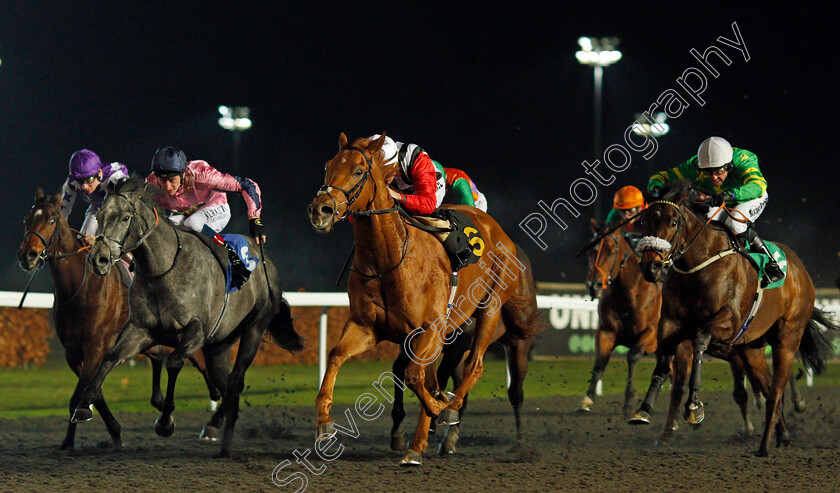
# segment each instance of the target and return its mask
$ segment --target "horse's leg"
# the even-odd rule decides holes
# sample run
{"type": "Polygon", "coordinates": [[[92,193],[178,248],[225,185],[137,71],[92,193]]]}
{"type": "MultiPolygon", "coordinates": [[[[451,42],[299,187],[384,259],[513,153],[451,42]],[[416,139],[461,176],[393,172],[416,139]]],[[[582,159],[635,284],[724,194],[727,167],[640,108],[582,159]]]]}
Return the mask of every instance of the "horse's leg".
{"type": "MultiPolygon", "coordinates": [[[[217,402],[225,392],[229,375],[229,357],[232,345],[226,346],[210,348],[206,347],[202,350],[204,355],[206,376],[208,380],[208,387],[212,386],[211,392],[215,392],[219,398],[213,399],[213,393],[210,398],[217,402]]],[[[221,427],[224,422],[224,414],[220,405],[214,412],[209,421],[200,432],[199,439],[209,441],[217,441],[220,435],[220,431],[221,427]]]]}
{"type": "Polygon", "coordinates": [[[246,327],[242,332],[235,362],[229,376],[220,408],[224,415],[224,429],[221,448],[217,457],[222,458],[230,457],[230,449],[234,433],[234,429],[238,416],[240,395],[245,385],[245,374],[259,350],[266,323],[258,323],[252,322],[250,327],[246,327]]]}
{"type": "Polygon", "coordinates": [[[207,368],[206,359],[202,349],[200,349],[188,357],[189,360],[192,364],[199,372],[203,377],[208,390],[209,406],[209,410],[216,411],[218,407],[218,403],[223,395],[213,382],[211,377],[207,368]]]}
{"type": "MultiPolygon", "coordinates": [[[[406,415],[403,400],[403,387],[395,379],[394,386],[394,400],[391,413],[392,423],[390,449],[396,451],[402,451],[405,447],[405,435],[402,423],[406,415]]],[[[392,366],[392,373],[403,381],[405,380],[405,369],[410,361],[401,344],[399,354],[392,366]]]]}
{"type": "Polygon", "coordinates": [[[127,359],[133,357],[152,346],[154,342],[147,330],[140,328],[130,320],[122,329],[113,348],[107,352],[101,363],[74,406],[70,406],[72,410],[71,417],[71,422],[89,421],[92,417],[92,412],[89,407],[94,401],[101,397],[101,386],[107,376],[113,368],[127,359]]]}
{"type": "MultiPolygon", "coordinates": [[[[472,340],[471,333],[462,332],[452,343],[444,346],[443,355],[437,369],[437,381],[441,391],[445,390],[448,384],[450,377],[453,382],[453,389],[460,385],[463,380],[463,364],[464,356],[468,350],[472,340]]],[[[460,435],[460,421],[464,418],[468,396],[467,394],[458,412],[459,418],[459,423],[444,427],[444,432],[438,448],[439,455],[455,454],[460,435]]],[[[436,428],[436,421],[432,420],[430,427],[430,433],[434,433],[436,428]]]]}
{"type": "Polygon", "coordinates": [[[612,353],[615,347],[616,339],[616,332],[607,328],[603,321],[596,334],[596,359],[591,374],[590,384],[585,395],[578,405],[577,412],[590,412],[596,393],[596,387],[601,380],[612,353]]]}
{"type": "Polygon", "coordinates": [[[333,399],[333,392],[339,368],[346,361],[348,357],[362,353],[374,347],[377,342],[372,331],[349,319],[343,329],[338,343],[330,352],[327,360],[326,371],[318,394],[316,398],[317,417],[316,422],[316,439],[323,437],[328,438],[335,434],[330,427],[332,421],[330,415],[333,399]]]}
{"type": "Polygon", "coordinates": [[[672,386],[670,394],[669,405],[662,434],[660,440],[661,444],[667,442],[678,427],[676,419],[678,409],[684,395],[684,387],[689,374],[691,361],[694,356],[691,341],[686,340],[679,344],[676,349],[676,353],[673,359],[673,377],[672,386]]]}
{"type": "MultiPolygon", "coordinates": [[[[429,325],[424,325],[421,332],[411,340],[411,347],[405,348],[410,360],[405,371],[405,383],[419,398],[422,406],[417,428],[410,446],[401,462],[401,465],[422,465],[422,455],[428,445],[428,434],[431,416],[437,416],[447,403],[436,399],[432,396],[432,392],[437,392],[436,376],[432,366],[442,347],[437,331],[431,329],[429,325]]],[[[438,423],[448,425],[453,423],[438,423]]]]}
{"type": "Polygon", "coordinates": [[[773,376],[771,390],[766,402],[765,429],[757,455],[763,457],[768,456],[768,450],[774,427],[778,426],[777,446],[786,445],[790,442],[790,437],[784,424],[782,413],[783,409],[783,400],[784,390],[788,383],[794,361],[796,348],[784,347],[780,344],[773,348],[773,376]]]}
{"type": "MultiPolygon", "coordinates": [[[[432,420],[425,408],[421,405],[417,425],[411,446],[402,460],[400,464],[406,466],[411,466],[422,465],[422,453],[428,445],[428,437],[430,425],[432,420]]],[[[424,387],[427,392],[434,393],[439,390],[433,362],[421,368],[424,374],[423,383],[424,387]]],[[[407,374],[411,372],[407,370],[407,374]]]]}
{"type": "Polygon", "coordinates": [[[795,376],[791,374],[789,382],[791,393],[791,399],[793,403],[794,409],[797,413],[803,413],[807,408],[807,403],[802,396],[795,376]]]}
{"type": "Polygon", "coordinates": [[[152,393],[150,401],[152,406],[161,411],[164,398],[160,385],[163,363],[166,357],[165,353],[162,349],[154,354],[150,353],[146,355],[150,360],[152,367],[152,393]]]}
{"type": "Polygon", "coordinates": [[[693,341],[694,355],[689,383],[689,387],[690,393],[685,405],[685,409],[684,418],[686,422],[696,425],[701,423],[704,418],[703,404],[699,399],[699,393],[702,383],[702,365],[703,355],[707,348],[711,339],[711,334],[707,331],[699,328],[693,341]]]}
{"type": "Polygon", "coordinates": [[[672,340],[678,328],[672,319],[661,317],[657,333],[658,343],[656,353],[657,363],[652,376],[649,388],[639,409],[628,418],[628,424],[649,424],[655,403],[662,386],[671,372],[671,363],[676,350],[675,345],[677,341],[672,340]]]}
{"type": "Polygon", "coordinates": [[[628,420],[628,424],[649,424],[657,398],[662,386],[671,373],[671,363],[675,356],[661,354],[657,354],[657,363],[652,376],[650,386],[640,407],[628,420]]]}
{"type": "Polygon", "coordinates": [[[744,367],[744,362],[739,354],[736,351],[728,360],[732,372],[733,380],[733,398],[741,412],[744,426],[743,431],[744,436],[750,437],[755,430],[749,418],[748,411],[748,405],[749,396],[745,386],[746,371],[744,367]]]}
{"type": "Polygon", "coordinates": [[[484,310],[480,310],[474,315],[476,319],[476,327],[470,353],[465,363],[464,378],[460,385],[455,388],[454,392],[455,396],[449,404],[444,406],[450,416],[460,408],[467,393],[477,382],[483,373],[483,360],[485,353],[495,334],[500,314],[497,312],[491,315],[484,310]]]}
{"type": "Polygon", "coordinates": [[[161,409],[161,413],[155,422],[155,432],[160,436],[165,438],[171,436],[175,429],[175,423],[172,414],[175,409],[174,396],[177,379],[187,357],[199,349],[204,341],[203,325],[197,320],[193,320],[181,329],[179,336],[179,346],[167,356],[166,366],[168,379],[166,394],[161,409]]]}
{"type": "MultiPolygon", "coordinates": [[[[73,449],[75,442],[75,433],[77,424],[70,419],[64,440],[59,448],[60,450],[73,449]]],[[[76,386],[69,402],[69,410],[71,414],[75,409],[75,405],[85,388],[83,384],[87,384],[79,378],[76,386]]],[[[77,377],[80,377],[82,368],[81,363],[74,360],[76,358],[71,358],[70,353],[66,351],[66,357],[68,364],[77,377]]]]}
{"type": "Polygon", "coordinates": [[[521,409],[524,401],[524,393],[523,384],[527,374],[529,364],[528,359],[528,355],[534,342],[534,338],[528,339],[512,339],[509,345],[510,349],[507,354],[508,358],[508,364],[510,375],[510,385],[508,389],[508,396],[514,412],[516,431],[516,436],[517,446],[521,446],[522,440],[521,409]]]}
{"type": "Polygon", "coordinates": [[[626,357],[628,368],[628,374],[624,396],[625,398],[623,409],[623,415],[625,419],[630,416],[632,409],[632,402],[635,397],[635,389],[633,384],[635,369],[636,365],[643,355],[643,351],[641,347],[637,346],[632,346],[628,352],[626,357]]]}

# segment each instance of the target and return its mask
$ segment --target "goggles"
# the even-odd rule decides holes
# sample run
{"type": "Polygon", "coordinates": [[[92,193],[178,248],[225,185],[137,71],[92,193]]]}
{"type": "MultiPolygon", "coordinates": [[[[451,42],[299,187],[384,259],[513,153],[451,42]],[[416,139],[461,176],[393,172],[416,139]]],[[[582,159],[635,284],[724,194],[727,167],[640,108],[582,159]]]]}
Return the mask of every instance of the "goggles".
{"type": "Polygon", "coordinates": [[[710,176],[721,176],[727,172],[731,170],[732,166],[731,163],[718,168],[709,168],[701,170],[706,174],[710,176]]]}
{"type": "Polygon", "coordinates": [[[80,185],[92,184],[94,182],[99,180],[99,178],[98,174],[94,174],[94,175],[87,177],[74,180],[80,185]]]}

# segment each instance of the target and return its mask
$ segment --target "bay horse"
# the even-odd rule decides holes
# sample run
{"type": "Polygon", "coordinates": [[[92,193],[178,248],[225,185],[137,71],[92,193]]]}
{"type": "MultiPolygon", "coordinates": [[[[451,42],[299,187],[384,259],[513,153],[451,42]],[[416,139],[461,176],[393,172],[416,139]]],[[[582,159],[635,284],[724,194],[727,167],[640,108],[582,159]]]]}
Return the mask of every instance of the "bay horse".
{"type": "Polygon", "coordinates": [[[596,335],[596,359],[592,370],[589,388],[576,409],[581,412],[589,412],[594,402],[597,384],[601,381],[612,353],[618,344],[629,348],[626,358],[628,367],[627,380],[624,395],[623,414],[628,415],[631,410],[631,401],[636,397],[633,382],[636,365],[643,355],[655,353],[657,343],[656,337],[661,303],[661,284],[644,282],[637,256],[627,239],[623,227],[602,236],[602,230],[593,218],[590,225],[594,235],[602,237],[597,246],[589,249],[588,260],[590,269],[585,283],[592,298],[598,298],[599,324],[596,335]]]}
{"type": "MultiPolygon", "coordinates": [[[[225,294],[225,274],[210,248],[190,230],[176,226],[164,218],[154,198],[161,192],[137,177],[132,177],[109,189],[98,215],[99,233],[88,257],[94,272],[100,276],[109,274],[114,263],[127,252],[133,252],[136,265],[135,276],[128,298],[129,316],[114,345],[107,353],[76,406],[71,419],[77,422],[91,419],[87,404],[100,397],[102,383],[115,366],[158,343],[175,349],[167,358],[168,383],[161,414],[155,423],[155,431],[165,438],[174,432],[174,393],[177,377],[187,356],[202,348],[210,378],[223,395],[221,404],[202,432],[203,437],[217,437],[222,421],[224,426],[219,457],[228,457],[239,409],[239,397],[244,387],[244,377],[259,348],[266,327],[279,345],[289,350],[299,350],[302,346],[300,338],[294,329],[288,304],[282,295],[279,275],[272,261],[264,256],[258,260],[263,266],[238,291],[225,294]],[[238,340],[239,345],[233,369],[227,374],[229,351],[238,340]]],[[[253,256],[257,256],[253,239],[247,238],[253,256]]]]}
{"type": "Polygon", "coordinates": [[[702,357],[712,342],[731,347],[743,357],[748,372],[757,380],[761,378],[748,350],[772,346],[773,380],[766,383],[762,391],[766,396],[765,425],[757,456],[767,456],[771,438],[775,428],[777,446],[789,444],[790,436],[783,421],[783,393],[790,377],[794,359],[798,351],[805,365],[818,374],[824,369],[824,359],[831,349],[818,325],[837,331],[839,326],[814,307],[815,291],[813,283],[800,258],[787,246],[778,244],[787,257],[787,274],[783,286],[765,291],[753,320],[749,321],[760,279],[755,269],[741,255],[725,253],[735,248],[725,229],[701,218],[687,206],[690,183],[674,182],[667,186],[661,199],[652,201],[641,217],[643,255],[641,265],[645,280],[657,283],[669,269],[663,288],[662,312],[658,330],[657,363],[642,410],[651,409],[656,392],[669,371],[669,361],[673,356],[675,377],[671,392],[669,415],[674,415],[683,395],[683,387],[690,373],[689,394],[685,406],[684,420],[697,425],[704,419],[703,405],[699,398],[702,357]]]}
{"type": "MultiPolygon", "coordinates": [[[[33,272],[45,263],[49,266],[54,286],[53,323],[57,336],[65,351],[65,359],[78,380],[69,405],[74,406],[81,393],[87,386],[106,353],[113,345],[122,326],[128,318],[127,298],[129,289],[116,269],[107,276],[93,276],[86,260],[88,249],[74,234],[60,208],[61,194],[46,196],[42,189],[37,189],[33,206],[24,218],[25,234],[17,253],[19,264],[23,270],[33,272]]],[[[159,346],[145,352],[153,365],[152,393],[151,404],[159,409],[164,400],[160,387],[160,371],[167,352],[159,346]]],[[[121,447],[120,425],[109,409],[101,394],[93,403],[102,418],[111,437],[111,447],[121,447]]],[[[207,377],[202,356],[200,352],[190,358],[207,382],[211,400],[218,400],[220,396],[207,377]]],[[[60,449],[73,449],[75,444],[76,423],[70,421],[60,449]]]]}
{"type": "MultiPolygon", "coordinates": [[[[528,370],[528,355],[538,334],[544,330],[547,326],[539,311],[536,300],[537,288],[534,280],[531,261],[520,245],[515,244],[517,259],[525,266],[516,292],[516,296],[527,301],[526,306],[509,302],[502,306],[501,327],[496,331],[502,335],[497,341],[504,347],[510,383],[507,390],[509,399],[514,412],[517,443],[521,441],[522,435],[520,411],[524,400],[523,384],[528,370]],[[525,339],[512,338],[506,328],[515,326],[517,319],[526,324],[539,324],[539,328],[532,335],[525,339]]],[[[446,389],[450,378],[453,382],[453,388],[457,388],[463,380],[464,374],[463,360],[471,345],[474,333],[474,322],[460,327],[462,333],[452,342],[444,346],[436,374],[436,379],[441,390],[446,389]]],[[[400,451],[405,450],[405,440],[402,422],[406,415],[403,404],[403,386],[395,382],[394,388],[395,394],[392,410],[391,450],[400,451]]],[[[460,422],[464,416],[469,395],[466,394],[459,412],[459,423],[447,426],[438,448],[439,455],[455,454],[460,434],[460,422]]],[[[392,368],[393,374],[405,381],[405,369],[411,358],[402,349],[392,368]]],[[[436,423],[432,421],[430,432],[436,429],[436,423]]]]}
{"type": "MultiPolygon", "coordinates": [[[[624,396],[623,414],[631,424],[648,424],[651,416],[638,413],[631,415],[635,389],[633,383],[635,365],[643,355],[656,353],[657,337],[662,300],[661,283],[649,283],[643,278],[638,256],[622,228],[607,233],[592,219],[590,226],[596,239],[601,238],[596,247],[590,248],[588,257],[590,270],[585,283],[591,296],[599,299],[599,325],[596,335],[596,360],[593,367],[589,388],[576,409],[580,412],[589,412],[594,402],[596,385],[601,379],[616,344],[629,348],[627,355],[628,375],[624,396]]],[[[740,354],[725,346],[713,345],[708,352],[712,355],[729,362],[733,377],[733,397],[741,412],[744,435],[751,435],[754,429],[748,414],[748,393],[745,386],[746,366],[740,354]]],[[[761,381],[752,381],[756,405],[760,406],[761,382],[769,382],[770,374],[761,349],[750,350],[748,356],[762,377],[761,381]]],[[[677,427],[675,419],[669,415],[665,428],[668,435],[677,427]]],[[[796,393],[796,403],[801,402],[793,379],[791,384],[796,393]]]]}
{"type": "MultiPolygon", "coordinates": [[[[405,383],[421,400],[420,418],[410,447],[401,461],[402,465],[420,465],[427,445],[431,417],[438,417],[438,424],[455,424],[465,396],[483,373],[483,358],[488,345],[496,338],[502,305],[509,302],[527,304],[525,300],[517,300],[515,294],[520,281],[521,267],[514,254],[515,246],[499,225],[486,213],[470,206],[451,206],[472,219],[481,237],[473,236],[474,252],[483,260],[459,270],[457,289],[450,312],[447,307],[450,296],[451,263],[440,241],[434,236],[413,228],[388,193],[386,175],[392,178],[397,170],[382,165],[385,157],[381,151],[385,133],[375,140],[360,138],[351,143],[341,132],[338,153],[326,163],[324,184],[308,207],[310,221],[317,232],[328,233],[339,220],[352,216],[356,253],[348,284],[350,314],[336,346],[330,351],[325,375],[316,400],[317,413],[316,434],[319,440],[333,440],[335,434],[330,413],[338,370],[348,357],[367,351],[383,340],[402,345],[410,357],[405,373],[405,383]],[[451,342],[459,327],[471,318],[475,318],[475,333],[465,365],[464,378],[450,398],[440,392],[431,365],[437,358],[446,342],[451,342]]],[[[514,339],[528,339],[539,325],[518,319],[508,330],[514,339]]]]}

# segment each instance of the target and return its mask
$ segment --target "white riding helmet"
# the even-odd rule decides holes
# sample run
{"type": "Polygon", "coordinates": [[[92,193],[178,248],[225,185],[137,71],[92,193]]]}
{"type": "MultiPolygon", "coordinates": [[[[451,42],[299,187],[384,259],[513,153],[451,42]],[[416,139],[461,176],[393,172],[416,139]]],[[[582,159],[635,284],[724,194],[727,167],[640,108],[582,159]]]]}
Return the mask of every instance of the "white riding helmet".
{"type": "MultiPolygon", "coordinates": [[[[382,165],[388,165],[396,163],[398,158],[399,147],[395,141],[389,137],[386,136],[381,149],[382,165]]],[[[369,137],[370,140],[377,140],[381,134],[375,134],[369,137]]]]}
{"type": "Polygon", "coordinates": [[[702,142],[697,153],[699,169],[719,168],[732,162],[733,156],[733,149],[729,142],[720,137],[711,137],[702,142]]]}

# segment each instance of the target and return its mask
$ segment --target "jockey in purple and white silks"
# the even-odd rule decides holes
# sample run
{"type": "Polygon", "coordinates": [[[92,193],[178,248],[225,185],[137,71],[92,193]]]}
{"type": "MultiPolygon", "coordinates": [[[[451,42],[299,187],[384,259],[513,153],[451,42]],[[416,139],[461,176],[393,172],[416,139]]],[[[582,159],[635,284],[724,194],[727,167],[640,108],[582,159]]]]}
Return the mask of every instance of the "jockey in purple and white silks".
{"type": "Polygon", "coordinates": [[[92,245],[98,228],[95,214],[102,206],[108,184],[117,182],[128,178],[128,172],[125,165],[117,162],[103,165],[98,155],[87,149],[83,149],[74,153],[70,158],[68,178],[62,186],[61,211],[68,218],[78,195],[85,201],[90,204],[85,213],[85,218],[80,230],[86,244],[92,245]]]}

